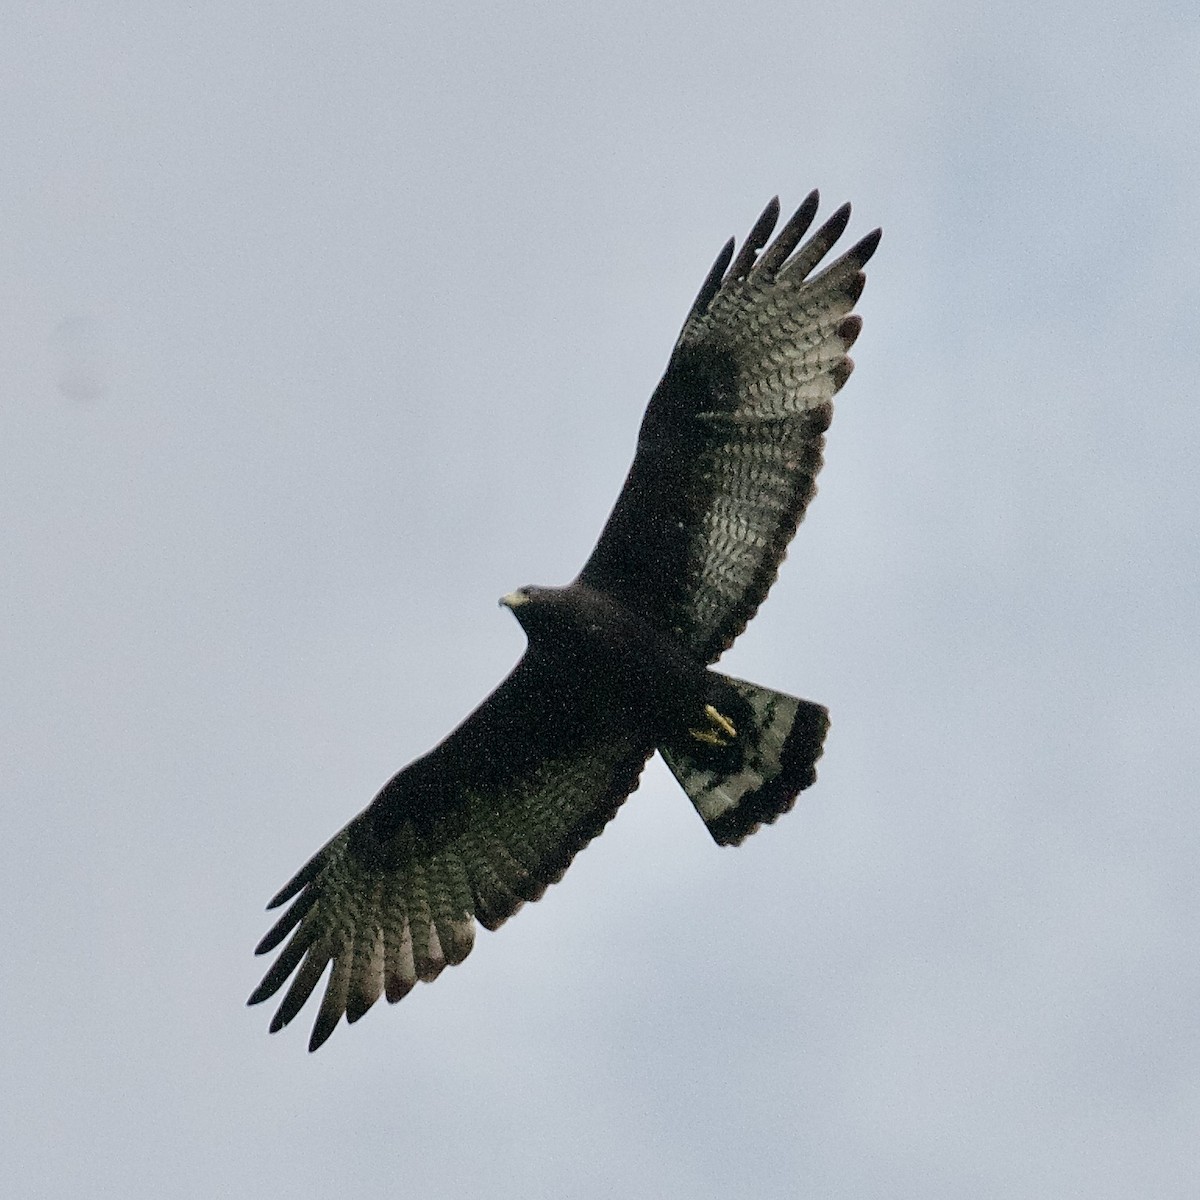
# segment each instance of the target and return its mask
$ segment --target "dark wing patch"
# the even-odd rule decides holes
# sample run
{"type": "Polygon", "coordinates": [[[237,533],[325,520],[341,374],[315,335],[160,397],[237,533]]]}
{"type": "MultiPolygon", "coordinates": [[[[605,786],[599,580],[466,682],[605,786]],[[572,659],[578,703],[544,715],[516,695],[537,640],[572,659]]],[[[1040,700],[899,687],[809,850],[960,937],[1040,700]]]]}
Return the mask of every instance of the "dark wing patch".
{"type": "Polygon", "coordinates": [[[706,662],[715,660],[736,638],[764,600],[815,487],[834,397],[854,366],[846,353],[860,332],[861,320],[850,314],[866,282],[862,270],[882,236],[876,229],[816,276],[811,275],[849,223],[849,204],[839,209],[801,246],[818,208],[814,191],[760,256],[780,213],[777,199],[769,204],[735,259],[732,242],[725,246],[701,289],[642,422],[635,459],[622,492],[579,581],[610,594],[649,621],[673,633],[706,662]]]}
{"type": "Polygon", "coordinates": [[[255,950],[263,954],[288,941],[248,1003],[256,1004],[274,995],[295,974],[269,1028],[275,1033],[296,1016],[333,962],[308,1048],[315,1049],[329,1037],[343,1014],[353,1023],[383,995],[392,1003],[468,955],[473,945],[475,920],[491,930],[561,877],[577,852],[602,830],[634,787],[650,750],[635,734],[600,721],[563,726],[554,680],[526,657],[497,691],[440,746],[392,778],[368,808],[336,836],[281,890],[268,907],[292,904],[255,950]]]}

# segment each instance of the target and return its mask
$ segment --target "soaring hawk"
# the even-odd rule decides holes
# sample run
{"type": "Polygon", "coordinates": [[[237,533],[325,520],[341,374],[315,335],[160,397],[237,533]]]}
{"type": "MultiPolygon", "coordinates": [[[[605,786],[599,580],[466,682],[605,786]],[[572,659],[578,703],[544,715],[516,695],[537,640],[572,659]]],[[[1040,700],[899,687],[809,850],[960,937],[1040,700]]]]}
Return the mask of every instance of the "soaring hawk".
{"type": "Polygon", "coordinates": [[[563,588],[524,587],[503,598],[527,634],[527,652],[500,686],[443,742],[390,779],[371,803],[304,866],[268,905],[291,905],[257,947],[261,955],[287,943],[248,1003],[272,997],[295,974],[269,1028],[274,1032],[291,1022],[330,968],[309,1046],[320,1047],[343,1017],[357,1021],[384,994],[390,1003],[469,955],[477,921],[491,931],[562,876],[575,854],[600,832],[635,787],[647,758],[658,749],[719,845],[735,845],[792,807],[799,792],[811,785],[829,721],[824,707],[710,670],[762,604],[815,487],[834,396],[852,372],[848,351],[860,332],[861,318],[851,314],[882,232],[875,230],[830,264],[816,271],[849,222],[850,206],[840,208],[801,245],[819,207],[815,190],[767,246],[779,216],[778,199],[771,200],[735,257],[733,239],[725,245],[700,289],[642,422],[633,465],[595,549],[575,581],[563,588]]]}

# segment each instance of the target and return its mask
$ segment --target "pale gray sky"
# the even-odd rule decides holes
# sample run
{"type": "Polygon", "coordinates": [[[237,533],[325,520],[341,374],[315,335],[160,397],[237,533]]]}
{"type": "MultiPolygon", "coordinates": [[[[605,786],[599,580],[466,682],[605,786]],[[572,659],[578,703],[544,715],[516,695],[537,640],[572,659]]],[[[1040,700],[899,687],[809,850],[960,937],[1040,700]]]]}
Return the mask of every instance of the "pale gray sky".
{"type": "Polygon", "coordinates": [[[1200,1178],[1200,929],[1198,523],[1200,20],[1191,4],[842,5],[529,5],[75,3],[11,5],[0,23],[0,573],[4,959],[0,1190],[13,1196],[574,1197],[1183,1198],[1200,1178]],[[718,850],[661,764],[561,883],[432,985],[306,1054],[307,1023],[269,1039],[264,1009],[246,1010],[267,898],[401,766],[445,734],[504,674],[524,643],[495,597],[523,582],[565,582],[587,554],[627,469],[641,412],[712,256],[778,192],[789,208],[811,187],[856,205],[851,236],[886,227],[863,300],[857,374],[840,398],[820,491],[769,603],[725,662],[731,672],[829,703],[834,721],[818,784],[791,814],[737,850],[718,850]]]}

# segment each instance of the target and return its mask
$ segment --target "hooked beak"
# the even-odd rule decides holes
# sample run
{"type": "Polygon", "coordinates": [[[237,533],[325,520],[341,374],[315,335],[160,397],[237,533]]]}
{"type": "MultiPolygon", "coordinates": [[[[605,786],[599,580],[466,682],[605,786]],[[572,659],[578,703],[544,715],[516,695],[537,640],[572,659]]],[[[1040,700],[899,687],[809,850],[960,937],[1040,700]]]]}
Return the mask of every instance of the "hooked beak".
{"type": "Polygon", "coordinates": [[[499,605],[515,611],[519,606],[529,603],[529,596],[520,590],[517,590],[500,598],[499,605]]]}

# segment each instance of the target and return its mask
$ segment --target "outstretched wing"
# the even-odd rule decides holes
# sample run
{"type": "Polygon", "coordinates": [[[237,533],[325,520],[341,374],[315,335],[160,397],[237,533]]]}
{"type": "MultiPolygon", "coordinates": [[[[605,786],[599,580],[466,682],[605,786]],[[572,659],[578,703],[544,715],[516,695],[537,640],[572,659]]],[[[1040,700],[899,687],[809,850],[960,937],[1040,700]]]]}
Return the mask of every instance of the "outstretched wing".
{"type": "Polygon", "coordinates": [[[580,578],[676,636],[707,662],[714,661],[736,638],[764,600],[815,487],[834,396],[853,370],[847,351],[860,332],[861,318],[849,315],[866,282],[862,270],[882,235],[876,229],[817,275],[811,274],[847,227],[851,206],[845,204],[797,250],[818,209],[815,190],[760,256],[780,215],[777,198],[768,205],[735,258],[733,240],[723,248],[688,316],[665,373],[650,402],[641,427],[635,459],[615,507],[580,578]]]}
{"type": "Polygon", "coordinates": [[[394,777],[367,808],[310,860],[267,907],[293,902],[255,951],[264,954],[290,939],[248,1002],[254,1005],[272,996],[296,973],[269,1027],[273,1033],[296,1017],[332,961],[332,967],[309,1044],[313,1051],[329,1037],[343,1013],[353,1023],[384,993],[389,1002],[399,1001],[420,980],[431,981],[449,964],[461,963],[473,946],[475,920],[493,930],[525,902],[535,900],[564,873],[575,854],[601,831],[636,784],[651,747],[600,707],[573,717],[558,687],[558,676],[528,654],[504,682],[446,741],[394,777]]]}

